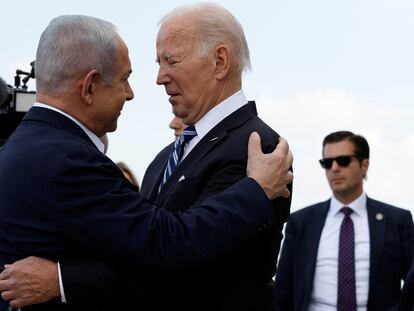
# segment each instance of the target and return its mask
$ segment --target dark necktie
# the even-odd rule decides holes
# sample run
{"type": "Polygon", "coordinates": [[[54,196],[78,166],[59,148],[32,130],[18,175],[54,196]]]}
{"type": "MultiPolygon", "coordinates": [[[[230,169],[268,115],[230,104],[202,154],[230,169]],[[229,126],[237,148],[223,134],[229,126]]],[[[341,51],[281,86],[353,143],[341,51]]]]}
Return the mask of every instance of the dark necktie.
{"type": "Polygon", "coordinates": [[[340,210],[344,213],[344,218],[341,225],[339,240],[338,267],[338,285],[337,308],[338,311],[356,311],[357,307],[356,302],[355,268],[355,253],[354,230],[353,222],[350,216],[353,211],[350,207],[344,207],[340,210]]]}
{"type": "Polygon", "coordinates": [[[163,178],[158,189],[159,193],[166,182],[180,162],[182,157],[185,145],[194,138],[197,134],[195,126],[191,125],[186,127],[178,138],[175,143],[174,149],[167,163],[164,173],[163,178]]]}

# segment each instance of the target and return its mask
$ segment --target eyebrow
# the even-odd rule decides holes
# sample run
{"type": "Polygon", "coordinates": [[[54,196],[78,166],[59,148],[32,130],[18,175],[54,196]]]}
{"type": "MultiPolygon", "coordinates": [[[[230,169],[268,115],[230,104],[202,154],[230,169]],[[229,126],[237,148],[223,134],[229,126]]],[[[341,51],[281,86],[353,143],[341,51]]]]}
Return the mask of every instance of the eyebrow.
{"type": "MultiPolygon", "coordinates": [[[[163,58],[167,60],[168,60],[173,57],[175,57],[170,53],[165,53],[162,57],[163,58]]],[[[155,59],[156,63],[158,63],[159,65],[161,57],[158,56],[156,56],[156,61],[155,59]]]]}

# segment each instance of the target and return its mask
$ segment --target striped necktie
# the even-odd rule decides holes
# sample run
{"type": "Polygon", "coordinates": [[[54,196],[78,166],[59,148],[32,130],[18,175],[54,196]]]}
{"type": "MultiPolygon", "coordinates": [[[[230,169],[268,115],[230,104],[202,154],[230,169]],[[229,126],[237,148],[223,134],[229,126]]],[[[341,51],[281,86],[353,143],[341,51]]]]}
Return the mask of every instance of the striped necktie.
{"type": "Polygon", "coordinates": [[[160,184],[158,193],[159,193],[166,182],[180,162],[182,157],[185,145],[198,134],[197,133],[194,125],[189,125],[191,126],[186,127],[181,134],[175,143],[174,149],[167,163],[164,173],[163,178],[160,184]]]}

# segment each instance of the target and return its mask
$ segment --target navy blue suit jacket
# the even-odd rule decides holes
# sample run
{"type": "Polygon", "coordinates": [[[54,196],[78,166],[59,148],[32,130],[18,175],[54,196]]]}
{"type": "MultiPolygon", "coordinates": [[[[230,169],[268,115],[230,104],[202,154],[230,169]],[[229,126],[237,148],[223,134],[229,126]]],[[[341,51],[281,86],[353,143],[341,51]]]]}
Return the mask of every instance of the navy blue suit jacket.
{"type": "MultiPolygon", "coordinates": [[[[65,116],[48,109],[33,107],[26,115],[21,124],[0,151],[0,266],[31,255],[35,255],[56,261],[82,256],[165,271],[190,266],[196,267],[225,253],[229,245],[239,245],[251,236],[253,232],[273,219],[274,209],[263,191],[253,179],[245,178],[236,185],[188,210],[179,213],[160,208],[156,208],[138,194],[114,163],[96,148],[81,128],[65,116]]],[[[25,309],[64,310],[62,304],[55,301],[48,304],[35,306],[25,309]]],[[[5,309],[5,303],[0,301],[0,310],[5,309]]]]}
{"type": "MultiPolygon", "coordinates": [[[[207,310],[211,311],[228,310],[271,310],[273,298],[272,288],[273,284],[272,278],[275,274],[276,262],[282,238],[283,225],[287,220],[290,209],[290,199],[279,198],[273,201],[276,213],[274,221],[267,226],[262,227],[260,233],[253,236],[240,247],[232,249],[222,257],[199,269],[190,269],[167,274],[151,273],[148,279],[152,285],[152,292],[149,296],[156,310],[164,310],[168,308],[180,310],[207,310]],[[162,300],[156,297],[165,297],[162,300]]],[[[249,102],[218,124],[197,144],[170,178],[158,196],[157,189],[167,161],[172,149],[172,144],[161,151],[148,168],[142,184],[142,194],[157,206],[170,210],[186,210],[210,196],[227,188],[245,176],[247,156],[247,142],[251,131],[258,131],[262,140],[262,148],[267,152],[273,151],[279,135],[258,118],[254,102],[249,102]],[[185,180],[180,181],[183,175],[185,180]]]]}
{"type": "MultiPolygon", "coordinates": [[[[374,311],[386,310],[397,305],[401,289],[401,280],[405,277],[413,258],[414,230],[411,212],[368,198],[367,207],[370,237],[370,269],[368,302],[367,311],[374,311]],[[375,218],[378,213],[384,215],[383,219],[375,218]]],[[[313,284],[318,247],[321,234],[329,207],[329,200],[300,210],[291,215],[286,226],[286,235],[281,254],[275,285],[275,310],[287,310],[304,311],[308,310],[313,284]]]]}
{"type": "Polygon", "coordinates": [[[413,311],[414,309],[414,260],[409,271],[404,281],[404,286],[402,290],[399,306],[398,311],[413,311]]]}
{"type": "MultiPolygon", "coordinates": [[[[271,310],[273,298],[273,277],[282,238],[282,230],[290,209],[290,199],[280,198],[272,202],[275,207],[275,216],[273,220],[262,227],[239,247],[233,247],[229,244],[227,253],[203,266],[193,268],[189,266],[175,271],[161,272],[155,269],[139,270],[132,274],[130,267],[124,273],[117,271],[118,280],[111,284],[118,284],[124,281],[129,282],[134,290],[138,284],[138,289],[129,293],[123,292],[123,302],[129,294],[135,307],[140,310],[158,310],[175,309],[183,311],[190,310],[207,310],[211,311],[228,310],[271,310]]],[[[245,176],[247,156],[247,142],[252,131],[257,131],[261,137],[263,150],[267,152],[274,150],[278,135],[261,120],[257,116],[256,108],[254,102],[249,102],[219,123],[199,142],[172,174],[158,195],[158,187],[174,144],[168,146],[160,152],[149,166],[143,180],[141,194],[159,207],[171,211],[182,212],[189,210],[207,198],[226,189],[245,176]]],[[[74,267],[67,262],[66,268],[72,273],[62,273],[66,291],[71,297],[72,301],[81,301],[85,291],[81,290],[87,281],[84,277],[74,281],[75,271],[86,270],[85,266],[89,265],[88,271],[102,272],[102,263],[93,264],[87,262],[81,267],[74,267]]],[[[114,275],[107,271],[107,276],[99,279],[111,279],[114,275]]],[[[124,290],[124,286],[119,286],[118,290],[124,290]]]]}

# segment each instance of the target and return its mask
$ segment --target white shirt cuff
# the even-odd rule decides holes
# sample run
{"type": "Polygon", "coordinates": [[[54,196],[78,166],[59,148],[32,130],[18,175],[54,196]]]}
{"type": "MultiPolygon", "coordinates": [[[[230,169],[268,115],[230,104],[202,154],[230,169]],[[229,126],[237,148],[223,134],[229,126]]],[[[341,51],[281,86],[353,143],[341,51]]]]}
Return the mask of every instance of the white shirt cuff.
{"type": "Polygon", "coordinates": [[[57,263],[58,269],[59,285],[61,297],[61,302],[63,303],[67,303],[65,295],[64,290],[61,274],[60,266],[59,262],[57,263]]]}

